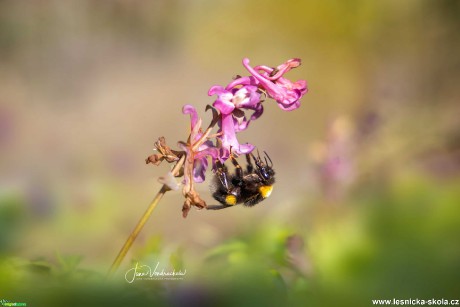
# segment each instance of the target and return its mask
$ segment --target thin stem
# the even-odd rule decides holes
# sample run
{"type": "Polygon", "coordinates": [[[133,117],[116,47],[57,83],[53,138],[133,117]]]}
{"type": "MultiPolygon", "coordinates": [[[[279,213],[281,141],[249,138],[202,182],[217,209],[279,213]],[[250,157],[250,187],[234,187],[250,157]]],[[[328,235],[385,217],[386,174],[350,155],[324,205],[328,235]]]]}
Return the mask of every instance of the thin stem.
{"type": "MultiPolygon", "coordinates": [[[[117,270],[131,247],[155,208],[164,195],[169,189],[166,185],[163,185],[152,201],[147,209],[140,219],[139,221],[121,249],[113,263],[108,273],[109,277],[113,275],[117,270]]],[[[185,160],[185,155],[183,155],[171,171],[173,175],[177,174],[182,166],[185,160]]]]}

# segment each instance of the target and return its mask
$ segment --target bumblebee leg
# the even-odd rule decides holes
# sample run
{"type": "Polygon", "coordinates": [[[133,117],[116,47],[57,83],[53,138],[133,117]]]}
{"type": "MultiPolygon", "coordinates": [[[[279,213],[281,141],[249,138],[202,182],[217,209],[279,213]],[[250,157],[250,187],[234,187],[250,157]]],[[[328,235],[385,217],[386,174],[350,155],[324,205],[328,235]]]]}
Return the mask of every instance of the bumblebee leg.
{"type": "Polygon", "coordinates": [[[209,205],[205,208],[208,210],[218,210],[227,208],[232,207],[234,206],[223,205],[223,204],[221,205],[209,205]]]}
{"type": "Polygon", "coordinates": [[[217,190],[211,195],[224,206],[234,206],[237,202],[237,198],[235,195],[239,189],[235,189],[233,183],[232,176],[228,174],[228,170],[225,165],[218,161],[216,164],[217,168],[216,174],[218,185],[217,190]],[[228,181],[231,180],[231,182],[228,181]]]}
{"type": "Polygon", "coordinates": [[[239,180],[237,181],[242,181],[243,177],[243,171],[241,167],[237,161],[232,154],[230,157],[232,162],[235,167],[235,179],[239,180]]]}
{"type": "Polygon", "coordinates": [[[218,178],[223,187],[228,191],[229,190],[228,179],[227,175],[228,173],[227,167],[219,161],[216,162],[217,168],[216,175],[218,178]]]}
{"type": "Polygon", "coordinates": [[[252,173],[254,169],[251,159],[251,158],[250,154],[246,154],[247,168],[247,173],[252,173]]]}

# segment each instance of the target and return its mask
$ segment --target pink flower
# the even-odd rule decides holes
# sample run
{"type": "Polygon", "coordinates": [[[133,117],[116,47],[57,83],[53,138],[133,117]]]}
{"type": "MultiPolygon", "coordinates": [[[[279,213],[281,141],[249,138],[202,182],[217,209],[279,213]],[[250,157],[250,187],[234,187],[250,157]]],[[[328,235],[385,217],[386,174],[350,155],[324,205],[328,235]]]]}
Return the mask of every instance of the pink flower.
{"type": "Polygon", "coordinates": [[[258,82],[259,86],[265,90],[268,96],[276,100],[280,108],[286,111],[290,111],[300,107],[300,100],[304,94],[308,93],[307,85],[305,80],[300,80],[296,82],[293,82],[283,77],[283,75],[293,68],[298,67],[301,63],[300,59],[291,59],[277,67],[276,69],[265,66],[259,66],[252,68],[249,64],[249,58],[243,58],[243,65],[252,75],[258,82]]]}
{"type": "Polygon", "coordinates": [[[214,86],[209,90],[208,95],[212,95],[217,94],[218,96],[217,100],[213,103],[213,106],[220,111],[222,115],[232,114],[233,118],[237,121],[236,130],[239,131],[245,130],[248,126],[251,120],[254,120],[261,116],[263,112],[260,96],[261,96],[257,86],[252,85],[234,84],[236,82],[233,82],[233,87],[224,88],[220,86],[214,86]],[[243,109],[254,111],[249,120],[247,119],[243,109]]]}
{"type": "Polygon", "coordinates": [[[237,141],[236,134],[237,130],[236,127],[238,126],[236,122],[237,120],[233,118],[232,114],[221,114],[222,118],[220,124],[220,128],[219,133],[221,133],[220,139],[222,144],[222,146],[225,150],[225,154],[228,156],[230,150],[234,153],[239,154],[237,155],[250,153],[255,147],[251,144],[248,143],[244,144],[239,144],[238,139],[237,141]]]}
{"type": "Polygon", "coordinates": [[[247,129],[250,122],[260,117],[263,113],[261,94],[265,93],[271,98],[276,100],[281,109],[288,111],[296,109],[300,106],[300,99],[307,91],[306,81],[304,80],[293,82],[283,77],[283,75],[292,69],[297,67],[301,64],[300,59],[291,59],[280,65],[276,68],[272,68],[265,66],[259,66],[252,68],[249,64],[249,59],[245,58],[242,63],[252,76],[239,77],[227,85],[225,88],[221,86],[212,86],[207,95],[217,95],[217,98],[212,105],[220,112],[221,119],[219,123],[220,128],[219,132],[222,145],[226,152],[232,151],[238,154],[245,154],[251,152],[255,147],[248,143],[243,145],[239,143],[236,137],[236,133],[247,129]],[[244,110],[249,110],[253,111],[248,119],[244,110]]]}
{"type": "Polygon", "coordinates": [[[243,108],[250,109],[254,109],[260,102],[260,93],[256,91],[258,90],[257,86],[251,85],[245,85],[238,88],[237,87],[229,88],[228,87],[224,89],[222,86],[214,86],[208,91],[208,95],[212,95],[217,94],[219,98],[212,104],[223,114],[228,114],[232,113],[236,109],[243,108]]]}
{"type": "Polygon", "coordinates": [[[231,150],[237,154],[245,154],[250,152],[255,148],[250,143],[240,145],[236,137],[236,133],[246,129],[251,121],[257,119],[263,112],[263,108],[260,102],[261,95],[256,85],[244,84],[240,82],[239,84],[233,84],[233,87],[224,88],[221,86],[214,86],[209,90],[208,95],[212,95],[217,94],[218,97],[213,105],[216,109],[220,111],[221,120],[219,122],[220,129],[218,133],[221,134],[220,139],[227,154],[231,150]],[[243,109],[253,110],[254,111],[250,118],[247,119],[243,109]]]}

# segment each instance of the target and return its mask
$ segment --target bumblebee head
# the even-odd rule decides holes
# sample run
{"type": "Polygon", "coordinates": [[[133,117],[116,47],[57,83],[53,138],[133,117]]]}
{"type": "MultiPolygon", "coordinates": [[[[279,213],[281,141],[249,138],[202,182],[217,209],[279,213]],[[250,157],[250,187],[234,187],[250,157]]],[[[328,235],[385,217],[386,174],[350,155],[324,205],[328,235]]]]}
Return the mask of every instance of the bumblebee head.
{"type": "Polygon", "coordinates": [[[255,157],[251,152],[251,157],[252,157],[256,165],[256,172],[262,180],[267,187],[270,187],[270,191],[266,193],[268,193],[267,198],[269,194],[270,195],[273,183],[274,183],[274,177],[275,173],[273,169],[273,164],[271,159],[265,151],[264,152],[265,156],[264,157],[265,163],[261,160],[259,152],[257,157],[255,157]]]}

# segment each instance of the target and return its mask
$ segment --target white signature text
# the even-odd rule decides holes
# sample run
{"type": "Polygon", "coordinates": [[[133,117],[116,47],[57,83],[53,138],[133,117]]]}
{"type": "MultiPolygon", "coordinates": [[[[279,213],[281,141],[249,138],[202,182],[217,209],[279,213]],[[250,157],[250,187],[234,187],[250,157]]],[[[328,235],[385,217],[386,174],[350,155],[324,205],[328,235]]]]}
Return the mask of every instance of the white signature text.
{"type": "Polygon", "coordinates": [[[131,283],[138,279],[148,280],[165,279],[183,279],[183,277],[186,273],[186,270],[182,271],[183,270],[175,271],[177,270],[168,271],[164,269],[159,269],[160,262],[157,263],[154,269],[147,265],[142,265],[138,263],[132,268],[128,270],[125,274],[125,278],[128,283],[131,283]]]}

